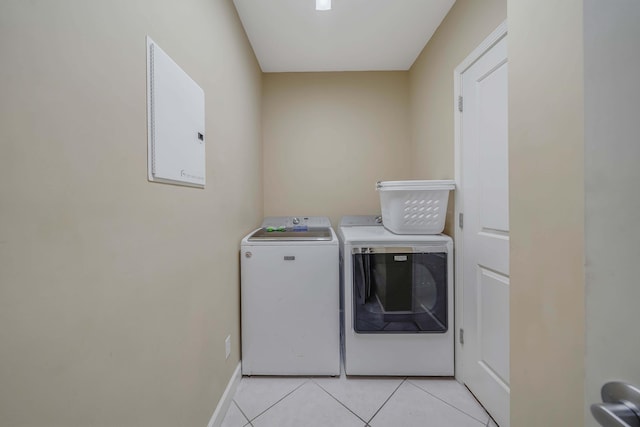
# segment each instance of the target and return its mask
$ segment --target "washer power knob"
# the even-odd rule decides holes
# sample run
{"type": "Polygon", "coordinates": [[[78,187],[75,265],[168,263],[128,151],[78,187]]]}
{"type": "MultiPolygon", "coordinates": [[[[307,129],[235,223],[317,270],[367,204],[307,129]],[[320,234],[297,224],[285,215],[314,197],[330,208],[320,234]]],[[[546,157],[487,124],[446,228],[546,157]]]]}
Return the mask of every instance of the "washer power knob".
{"type": "Polygon", "coordinates": [[[295,216],[292,220],[292,221],[294,225],[298,225],[300,223],[300,219],[296,217],[295,216]]]}

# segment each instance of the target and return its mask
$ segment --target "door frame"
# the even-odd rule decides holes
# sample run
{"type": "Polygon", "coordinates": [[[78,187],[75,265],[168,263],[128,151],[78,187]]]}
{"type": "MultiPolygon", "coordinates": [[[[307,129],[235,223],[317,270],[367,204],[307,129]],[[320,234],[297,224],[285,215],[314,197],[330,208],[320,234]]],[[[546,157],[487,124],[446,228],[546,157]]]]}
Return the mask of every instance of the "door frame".
{"type": "Polygon", "coordinates": [[[462,182],[462,122],[458,102],[462,86],[462,74],[490,49],[508,34],[507,22],[503,21],[481,44],[477,47],[455,68],[453,73],[454,89],[454,175],[456,186],[454,194],[454,241],[455,279],[454,283],[455,297],[455,322],[456,328],[454,336],[455,348],[455,377],[462,382],[466,380],[462,355],[463,349],[460,340],[460,330],[464,328],[463,303],[464,282],[463,277],[463,234],[459,224],[460,213],[464,212],[462,182]]]}

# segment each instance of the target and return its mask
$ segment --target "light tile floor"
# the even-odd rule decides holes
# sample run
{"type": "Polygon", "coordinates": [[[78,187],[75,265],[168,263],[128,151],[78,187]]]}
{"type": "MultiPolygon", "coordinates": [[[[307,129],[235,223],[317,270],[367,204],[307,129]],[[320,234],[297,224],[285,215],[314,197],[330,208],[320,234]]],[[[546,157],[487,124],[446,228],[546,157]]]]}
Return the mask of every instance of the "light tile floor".
{"type": "Polygon", "coordinates": [[[465,387],[452,379],[399,377],[347,377],[343,375],[337,378],[325,377],[243,377],[223,422],[222,427],[301,427],[471,427],[497,427],[482,407],[465,387]]]}

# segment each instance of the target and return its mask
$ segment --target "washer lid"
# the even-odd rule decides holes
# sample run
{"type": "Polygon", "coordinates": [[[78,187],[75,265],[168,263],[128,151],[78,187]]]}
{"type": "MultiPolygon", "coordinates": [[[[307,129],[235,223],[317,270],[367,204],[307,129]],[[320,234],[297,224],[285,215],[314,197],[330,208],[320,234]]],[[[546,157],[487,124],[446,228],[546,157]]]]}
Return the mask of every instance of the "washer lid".
{"type": "Polygon", "coordinates": [[[300,229],[309,228],[327,228],[331,227],[331,223],[328,217],[322,216],[283,216],[279,217],[265,217],[261,226],[263,228],[271,227],[290,228],[300,229]]]}
{"type": "Polygon", "coordinates": [[[328,241],[332,240],[332,235],[330,227],[309,227],[305,229],[268,227],[264,227],[255,231],[254,233],[249,236],[248,241],[328,241]]]}

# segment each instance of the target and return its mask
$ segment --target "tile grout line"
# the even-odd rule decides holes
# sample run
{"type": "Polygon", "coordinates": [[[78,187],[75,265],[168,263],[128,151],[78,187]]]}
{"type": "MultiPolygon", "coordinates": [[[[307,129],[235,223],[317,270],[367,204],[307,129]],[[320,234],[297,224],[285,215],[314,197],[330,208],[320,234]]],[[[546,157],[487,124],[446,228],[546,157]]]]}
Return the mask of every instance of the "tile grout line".
{"type": "MultiPolygon", "coordinates": [[[[446,401],[434,394],[414,383],[410,380],[408,380],[409,383],[420,390],[426,393],[456,410],[460,412],[481,423],[485,422],[471,415],[459,408],[446,401]]],[[[480,405],[483,409],[489,419],[486,424],[485,427],[487,426],[490,419],[491,419],[489,415],[484,408],[480,405]]],[[[475,396],[474,399],[475,401],[475,396]]]]}
{"type": "Polygon", "coordinates": [[[288,393],[261,412],[257,415],[248,421],[253,426],[252,422],[272,408],[283,400],[290,395],[309,382],[308,378],[288,393]]]}
{"type": "Polygon", "coordinates": [[[350,412],[359,419],[367,425],[367,421],[362,418],[353,411],[342,402],[325,389],[319,384],[313,380],[311,381],[326,393],[337,402],[350,412]]]}
{"type": "Polygon", "coordinates": [[[252,426],[252,425],[249,419],[245,413],[242,410],[236,401],[233,398],[232,402],[240,412],[245,418],[247,422],[243,425],[245,426],[249,425],[252,426]]]}
{"type": "Polygon", "coordinates": [[[407,381],[407,377],[404,377],[400,384],[399,384],[389,396],[382,404],[369,420],[366,423],[368,426],[371,422],[384,406],[391,398],[402,385],[403,384],[407,381]]]}

